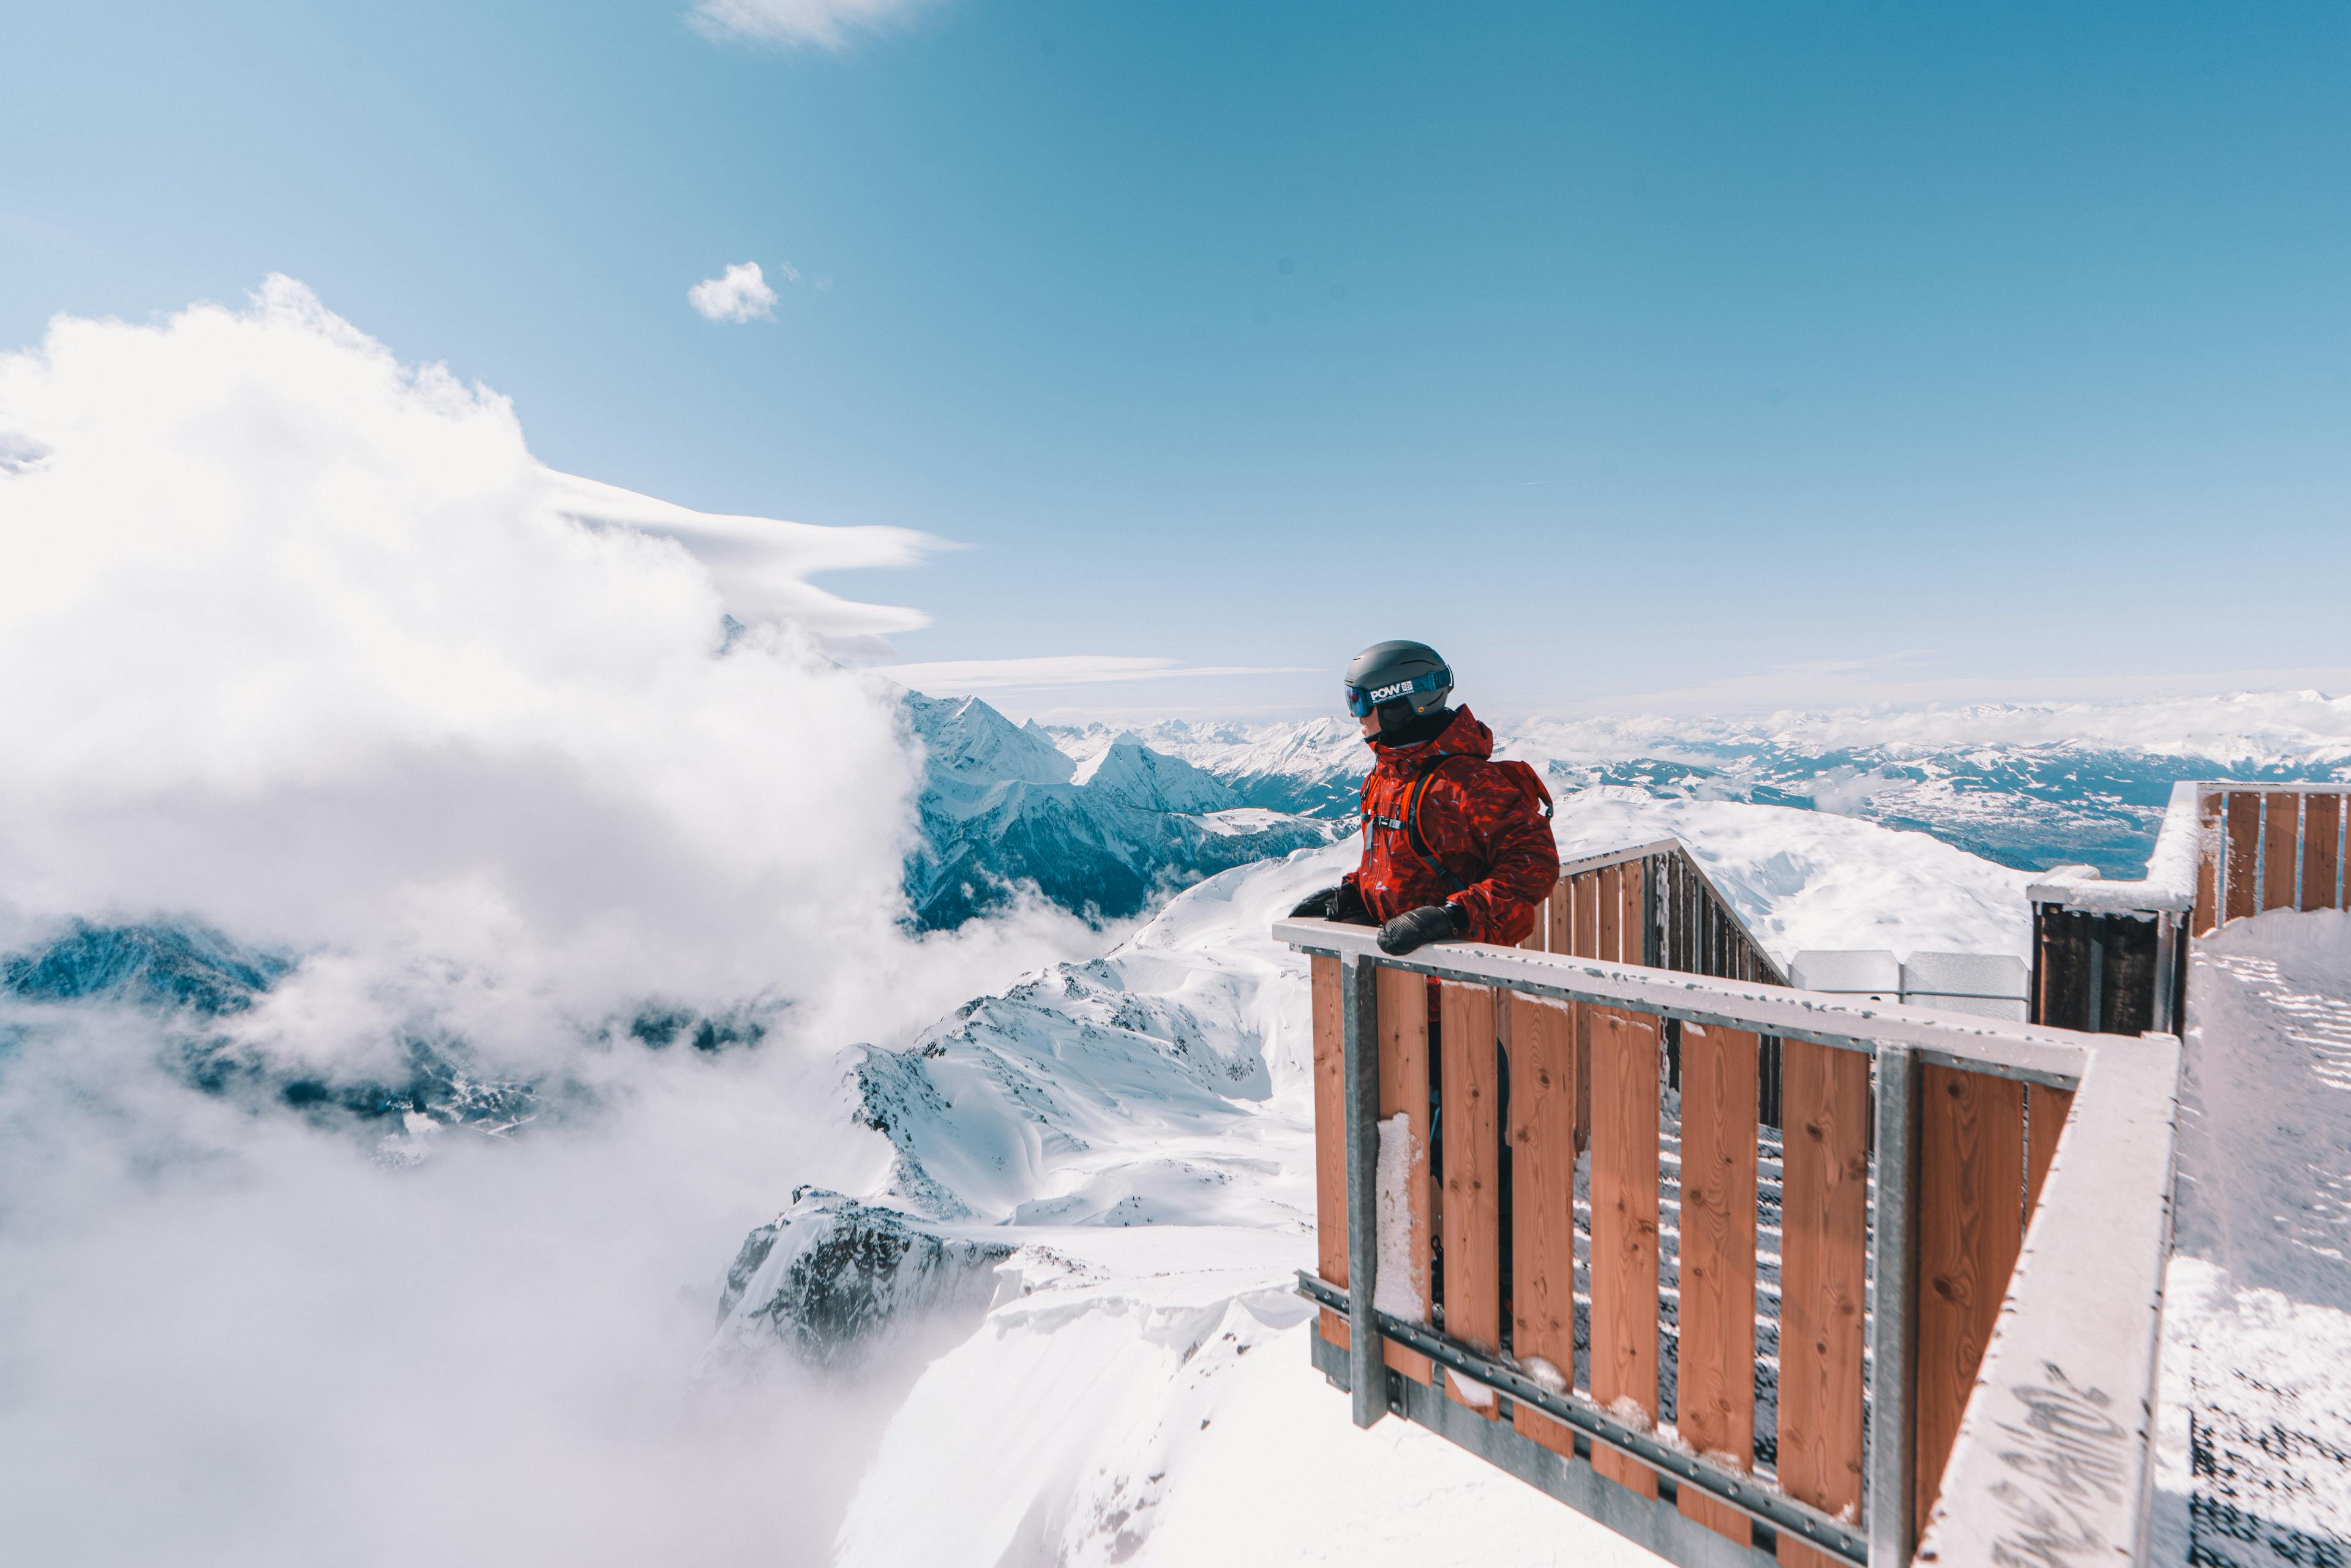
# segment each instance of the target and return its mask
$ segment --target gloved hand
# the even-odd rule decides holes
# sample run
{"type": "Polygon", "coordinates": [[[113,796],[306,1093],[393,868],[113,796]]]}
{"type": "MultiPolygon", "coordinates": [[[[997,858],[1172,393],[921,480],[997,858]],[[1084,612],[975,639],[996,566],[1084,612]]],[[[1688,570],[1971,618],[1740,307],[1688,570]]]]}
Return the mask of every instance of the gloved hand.
{"type": "Polygon", "coordinates": [[[1376,941],[1383,951],[1393,956],[1405,955],[1430,941],[1459,936],[1467,928],[1458,906],[1450,903],[1416,907],[1388,921],[1381,928],[1376,941]]]}
{"type": "Polygon", "coordinates": [[[1318,891],[1300,902],[1290,912],[1291,918],[1321,918],[1343,923],[1369,924],[1368,913],[1354,884],[1343,883],[1318,891]]]}

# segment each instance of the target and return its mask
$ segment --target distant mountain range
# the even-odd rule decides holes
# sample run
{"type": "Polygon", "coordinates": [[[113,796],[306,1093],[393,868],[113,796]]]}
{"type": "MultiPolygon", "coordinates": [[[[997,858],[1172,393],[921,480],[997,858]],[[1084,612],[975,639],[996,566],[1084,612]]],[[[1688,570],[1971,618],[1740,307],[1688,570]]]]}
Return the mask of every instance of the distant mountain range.
{"type": "MultiPolygon", "coordinates": [[[[1612,786],[1665,799],[1732,800],[1812,808],[1923,831],[2002,865],[2036,872],[2061,863],[2091,863],[2109,876],[2138,875],[2175,780],[2209,778],[2330,780],[2351,778],[2351,698],[2283,691],[2112,703],[2025,704],[1786,714],[1757,719],[1531,719],[1498,725],[1499,751],[1543,768],[1554,795],[1612,786]]],[[[1351,818],[1370,756],[1349,724],[1327,716],[1301,722],[1249,724],[1168,720],[1132,728],[1064,727],[1047,731],[1062,748],[1081,756],[1123,743],[1189,763],[1249,805],[1316,821],[1351,818]]]]}

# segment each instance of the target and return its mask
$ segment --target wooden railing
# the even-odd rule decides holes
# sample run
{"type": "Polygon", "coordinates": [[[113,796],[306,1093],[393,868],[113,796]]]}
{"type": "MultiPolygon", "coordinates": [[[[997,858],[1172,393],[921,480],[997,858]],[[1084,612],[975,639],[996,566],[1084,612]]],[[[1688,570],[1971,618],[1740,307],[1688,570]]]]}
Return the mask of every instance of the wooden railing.
{"type": "MultiPolygon", "coordinates": [[[[1316,1364],[1352,1394],[1360,1426],[1395,1413],[1444,1434],[1666,1557],[1683,1563],[1909,1563],[1919,1521],[1944,1563],[2143,1557],[2157,1325],[2166,1249],[2176,1039],[2118,1040],[1875,1004],[1597,957],[1447,942],[1390,959],[1364,928],[1291,920],[1274,935],[1312,956],[1319,1236],[1317,1271],[1300,1285],[1322,1309],[1313,1342],[1316,1364]],[[1785,1142],[1761,1119],[1764,1038],[1778,1038],[1785,1142]],[[2064,1458],[2085,1442],[2096,1445],[2094,1485],[2064,1458]],[[2086,1438],[2071,1398],[2115,1430],[2086,1438]]],[[[1629,902],[1618,870],[1618,946],[1629,902]]]]}
{"type": "Polygon", "coordinates": [[[2210,935],[2229,922],[2281,907],[2306,910],[2351,907],[2344,864],[2351,786],[2182,781],[2176,786],[2144,880],[2110,882],[2079,871],[2054,872],[2029,888],[2034,920],[2032,1021],[2095,1032],[2179,1031],[2185,1019],[2189,940],[2210,935]]]}

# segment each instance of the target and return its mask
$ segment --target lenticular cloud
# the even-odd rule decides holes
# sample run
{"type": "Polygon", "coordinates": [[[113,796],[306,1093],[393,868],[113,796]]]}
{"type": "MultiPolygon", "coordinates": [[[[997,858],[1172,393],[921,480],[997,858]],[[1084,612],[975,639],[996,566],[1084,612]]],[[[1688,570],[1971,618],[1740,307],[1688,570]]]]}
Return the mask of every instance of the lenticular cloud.
{"type": "Polygon", "coordinates": [[[921,622],[914,612],[852,604],[805,583],[807,570],[913,559],[926,541],[898,529],[830,529],[702,514],[548,470],[531,457],[510,404],[434,367],[407,367],[290,280],[276,277],[243,311],[200,305],[155,326],[60,318],[39,350],[0,358],[0,430],[25,460],[0,473],[0,898],[19,916],[193,911],[250,937],[295,943],[453,942],[576,965],[605,984],[795,985],[793,954],[878,937],[893,916],[914,774],[890,703],[821,655],[921,622]],[[756,624],[726,646],[730,609],[756,624]]]}

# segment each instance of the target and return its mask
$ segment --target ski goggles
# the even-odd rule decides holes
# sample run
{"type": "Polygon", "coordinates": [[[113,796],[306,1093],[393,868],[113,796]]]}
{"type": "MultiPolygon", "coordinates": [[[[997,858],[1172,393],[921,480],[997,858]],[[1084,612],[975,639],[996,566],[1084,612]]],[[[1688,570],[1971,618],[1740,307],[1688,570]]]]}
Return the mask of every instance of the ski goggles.
{"type": "Polygon", "coordinates": [[[1408,699],[1417,694],[1450,688],[1452,680],[1449,669],[1441,668],[1409,679],[1373,685],[1358,685],[1350,682],[1343,685],[1349,713],[1359,718],[1369,716],[1381,704],[1408,699]]]}

